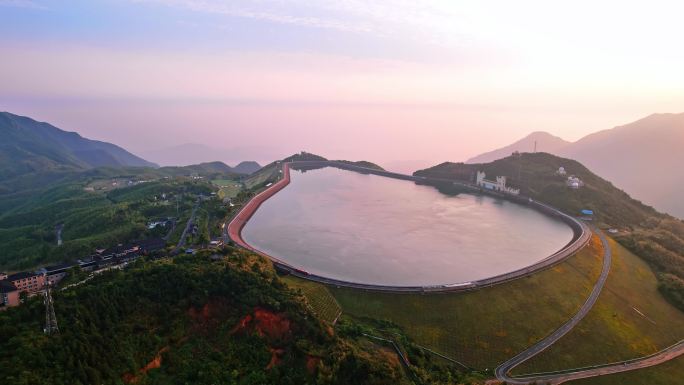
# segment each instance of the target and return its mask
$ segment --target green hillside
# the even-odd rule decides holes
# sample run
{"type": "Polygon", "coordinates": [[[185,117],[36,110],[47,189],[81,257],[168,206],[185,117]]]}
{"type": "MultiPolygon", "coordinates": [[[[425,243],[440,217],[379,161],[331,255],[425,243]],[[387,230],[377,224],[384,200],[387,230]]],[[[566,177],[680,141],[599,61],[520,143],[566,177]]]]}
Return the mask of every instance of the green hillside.
{"type": "Polygon", "coordinates": [[[479,382],[477,375],[461,373],[454,367],[425,354],[408,340],[402,339],[402,349],[410,359],[410,367],[404,367],[391,345],[380,343],[363,336],[368,329],[352,322],[345,322],[334,330],[309,310],[302,297],[277,278],[270,264],[247,252],[226,250],[223,261],[211,262],[206,256],[182,257],[154,262],[139,262],[124,271],[106,273],[79,287],[54,293],[55,309],[60,329],[59,335],[45,336],[42,330],[44,315],[42,302],[38,297],[23,306],[0,313],[0,365],[7,383],[39,385],[122,384],[297,384],[367,384],[408,385],[416,383],[462,384],[479,382]]]}
{"type": "Polygon", "coordinates": [[[108,166],[123,167],[127,166],[146,167],[156,167],[156,165],[138,157],[115,145],[108,143],[86,139],[74,132],[66,132],[47,123],[38,122],[30,118],[16,115],[6,112],[0,112],[0,180],[7,179],[29,173],[65,170],[76,170],[97,167],[108,166]]]}
{"type": "MultiPolygon", "coordinates": [[[[164,235],[162,229],[151,230],[146,227],[149,222],[158,218],[176,217],[179,221],[186,220],[199,194],[207,195],[219,189],[210,183],[213,178],[233,178],[238,176],[226,170],[220,163],[155,169],[134,167],[130,168],[97,168],[80,171],[57,171],[26,174],[0,184],[0,270],[15,270],[32,268],[42,264],[73,260],[86,256],[99,247],[107,247],[136,239],[164,235]],[[55,227],[63,224],[63,245],[58,248],[55,227]]],[[[217,202],[208,202],[205,208],[211,212],[202,212],[212,226],[226,215],[225,208],[217,202]]],[[[215,229],[211,226],[210,231],[216,233],[215,229]]]]}
{"type": "Polygon", "coordinates": [[[590,171],[578,162],[545,153],[523,153],[483,164],[445,163],[413,173],[418,176],[434,177],[458,180],[474,181],[477,170],[484,171],[490,179],[496,176],[506,176],[509,185],[520,188],[521,194],[557,207],[572,215],[579,215],[582,209],[594,210],[596,223],[606,228],[615,228],[620,231],[613,237],[637,255],[646,260],[658,274],[660,291],[675,305],[684,311],[684,222],[668,215],[660,213],[654,209],[632,198],[626,193],[590,171]],[[565,181],[570,174],[579,177],[585,185],[577,190],[567,187],[565,181]],[[560,167],[564,167],[568,176],[560,176],[555,173],[560,167]]]}
{"type": "Polygon", "coordinates": [[[355,166],[367,168],[384,171],[384,168],[372,162],[366,161],[353,161],[341,160],[337,160],[337,162],[339,162],[349,164],[355,166]]]}

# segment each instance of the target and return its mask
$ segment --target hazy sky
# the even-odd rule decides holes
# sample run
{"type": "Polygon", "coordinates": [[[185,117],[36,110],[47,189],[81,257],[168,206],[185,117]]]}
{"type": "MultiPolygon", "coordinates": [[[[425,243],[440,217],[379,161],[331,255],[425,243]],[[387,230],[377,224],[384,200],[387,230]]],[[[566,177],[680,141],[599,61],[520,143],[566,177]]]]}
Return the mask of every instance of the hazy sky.
{"type": "Polygon", "coordinates": [[[142,0],[96,1],[0,0],[0,109],[31,116],[96,139],[112,141],[144,156],[161,148],[186,143],[200,143],[221,148],[253,149],[253,158],[264,161],[304,149],[333,158],[366,159],[396,166],[396,160],[458,161],[508,143],[532,131],[546,130],[572,141],[591,132],[629,122],[655,112],[684,112],[684,52],[682,48],[684,3],[677,1],[573,1],[517,1],[289,0],[220,1],[216,0],[142,0]]]}

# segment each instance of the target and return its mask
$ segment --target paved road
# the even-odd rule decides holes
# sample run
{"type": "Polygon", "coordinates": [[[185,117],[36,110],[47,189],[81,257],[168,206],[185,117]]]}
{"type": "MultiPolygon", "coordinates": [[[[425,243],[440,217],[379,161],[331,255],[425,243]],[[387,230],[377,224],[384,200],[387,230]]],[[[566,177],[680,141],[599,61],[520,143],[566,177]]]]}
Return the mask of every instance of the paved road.
{"type": "MultiPolygon", "coordinates": [[[[559,384],[569,381],[624,372],[651,367],[671,360],[684,355],[684,339],[677,343],[652,355],[635,359],[620,362],[561,372],[534,375],[522,377],[515,377],[516,381],[520,380],[526,384],[530,383],[559,384]]],[[[516,384],[519,382],[508,382],[512,384],[516,384]]]]}
{"type": "Polygon", "coordinates": [[[684,340],[649,356],[613,363],[569,370],[516,377],[511,377],[508,373],[515,367],[528,360],[553,344],[575,327],[588,313],[596,302],[607,279],[610,268],[612,256],[610,247],[604,234],[595,229],[600,238],[604,248],[604,258],[602,272],[589,297],[577,314],[553,333],[531,347],[497,367],[495,373],[498,380],[505,381],[509,384],[528,384],[533,383],[560,384],[568,381],[630,371],[657,365],[684,355],[684,340]]]}
{"type": "Polygon", "coordinates": [[[201,198],[198,198],[190,217],[188,220],[176,247],[172,252],[172,254],[177,254],[184,245],[186,240],[187,234],[189,231],[195,220],[196,214],[197,211],[201,202],[201,198]]]}
{"type": "Polygon", "coordinates": [[[602,272],[593,289],[591,294],[577,314],[553,333],[536,344],[497,367],[495,373],[498,380],[505,381],[509,384],[528,384],[532,383],[559,384],[569,381],[629,371],[654,366],[684,355],[684,339],[667,348],[648,356],[619,362],[561,371],[513,377],[508,374],[513,368],[530,359],[556,342],[578,324],[591,309],[597,300],[607,279],[611,263],[612,253],[605,235],[597,229],[593,229],[600,238],[604,248],[604,256],[602,272]]]}
{"type": "Polygon", "coordinates": [[[55,229],[56,229],[57,245],[57,246],[61,246],[63,244],[62,235],[64,224],[58,224],[55,229]]]}
{"type": "MultiPolygon", "coordinates": [[[[603,267],[599,278],[594,286],[590,295],[577,313],[572,318],[551,334],[522,352],[502,364],[496,368],[495,373],[498,380],[505,381],[509,384],[529,384],[531,381],[527,378],[520,378],[510,377],[508,373],[515,367],[535,356],[552,345],[574,328],[588,313],[595,304],[608,277],[611,265],[612,255],[610,246],[604,234],[597,229],[595,230],[602,242],[604,250],[603,267]]],[[[555,379],[552,374],[549,378],[541,378],[537,379],[549,381],[555,379]]]]}

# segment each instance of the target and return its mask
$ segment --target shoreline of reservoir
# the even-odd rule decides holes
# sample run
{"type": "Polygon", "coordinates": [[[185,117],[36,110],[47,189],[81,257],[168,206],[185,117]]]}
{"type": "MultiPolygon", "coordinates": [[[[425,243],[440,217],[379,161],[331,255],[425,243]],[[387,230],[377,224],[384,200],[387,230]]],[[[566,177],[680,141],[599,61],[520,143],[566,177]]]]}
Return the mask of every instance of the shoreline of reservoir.
{"type": "MultiPolygon", "coordinates": [[[[591,231],[581,222],[551,207],[523,197],[503,197],[498,194],[487,194],[506,199],[518,204],[532,208],[552,218],[559,219],[568,225],[573,230],[573,237],[565,246],[551,255],[537,262],[513,271],[474,281],[437,285],[407,286],[359,283],[347,280],[336,279],[312,273],[286,262],[251,245],[242,237],[242,230],[249,220],[263,203],[287,186],[291,181],[290,168],[316,169],[315,168],[331,167],[368,174],[373,174],[396,179],[413,181],[419,184],[428,185],[432,183],[444,183],[448,180],[419,177],[366,168],[345,163],[330,161],[296,161],[282,163],[282,178],[251,199],[228,224],[228,233],[231,239],[238,245],[270,259],[279,271],[291,274],[302,278],[336,286],[352,287],[358,289],[391,292],[448,292],[472,290],[520,278],[554,265],[564,260],[584,247],[591,237],[591,231]]],[[[457,184],[470,192],[477,193],[482,191],[478,187],[464,182],[448,181],[457,184]]]]}

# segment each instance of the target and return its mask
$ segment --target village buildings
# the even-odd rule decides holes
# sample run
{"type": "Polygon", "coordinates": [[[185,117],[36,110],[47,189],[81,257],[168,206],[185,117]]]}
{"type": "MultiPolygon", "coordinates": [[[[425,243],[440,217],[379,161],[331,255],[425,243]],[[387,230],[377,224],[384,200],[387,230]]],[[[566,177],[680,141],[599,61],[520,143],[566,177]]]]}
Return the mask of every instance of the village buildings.
{"type": "Polygon", "coordinates": [[[151,238],[126,244],[122,244],[106,249],[98,249],[94,254],[79,260],[75,263],[67,263],[44,267],[34,272],[21,272],[10,274],[0,273],[0,310],[19,305],[21,294],[34,295],[44,291],[46,285],[54,286],[67,276],[71,269],[76,268],[86,271],[100,269],[108,266],[122,264],[134,259],[141,254],[147,254],[166,247],[166,240],[159,238],[151,238]]]}

